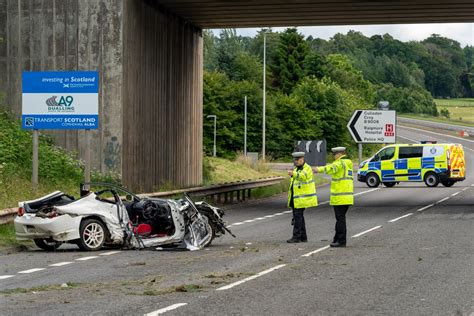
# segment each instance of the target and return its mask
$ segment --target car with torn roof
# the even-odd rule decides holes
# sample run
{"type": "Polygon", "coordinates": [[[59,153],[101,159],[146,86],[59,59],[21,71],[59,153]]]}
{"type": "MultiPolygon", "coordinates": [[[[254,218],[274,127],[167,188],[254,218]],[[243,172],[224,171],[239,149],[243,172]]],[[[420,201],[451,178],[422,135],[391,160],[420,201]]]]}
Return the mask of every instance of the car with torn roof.
{"type": "Polygon", "coordinates": [[[106,246],[118,246],[126,248],[137,249],[167,246],[185,248],[191,250],[201,249],[211,244],[213,239],[228,233],[235,237],[226,226],[223,220],[224,211],[205,202],[194,202],[186,192],[182,199],[160,199],[137,195],[132,193],[125,188],[105,183],[86,183],[81,185],[81,196],[77,199],[61,191],[56,191],[35,200],[19,202],[18,214],[15,218],[14,223],[17,240],[33,240],[38,247],[45,250],[55,250],[64,243],[76,244],[81,250],[92,251],[98,250],[106,246]],[[96,191],[90,191],[91,187],[102,188],[96,191]]]}

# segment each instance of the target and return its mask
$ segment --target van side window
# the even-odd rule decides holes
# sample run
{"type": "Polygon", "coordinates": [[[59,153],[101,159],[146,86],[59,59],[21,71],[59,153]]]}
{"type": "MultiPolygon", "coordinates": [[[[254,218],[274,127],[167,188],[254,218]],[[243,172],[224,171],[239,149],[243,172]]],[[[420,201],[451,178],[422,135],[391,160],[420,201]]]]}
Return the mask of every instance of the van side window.
{"type": "Polygon", "coordinates": [[[423,147],[419,146],[415,146],[417,147],[400,147],[399,150],[399,159],[416,158],[421,158],[423,154],[423,147]]]}
{"type": "Polygon", "coordinates": [[[389,147],[384,149],[374,156],[373,162],[374,161],[389,160],[393,158],[395,151],[395,147],[389,147]]]}

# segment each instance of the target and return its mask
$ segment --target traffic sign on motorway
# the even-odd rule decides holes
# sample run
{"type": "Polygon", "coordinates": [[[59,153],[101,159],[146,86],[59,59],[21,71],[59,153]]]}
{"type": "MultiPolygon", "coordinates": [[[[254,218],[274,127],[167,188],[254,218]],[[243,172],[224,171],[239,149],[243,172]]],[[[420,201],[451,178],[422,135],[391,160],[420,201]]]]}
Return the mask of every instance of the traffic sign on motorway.
{"type": "Polygon", "coordinates": [[[347,126],[354,140],[358,143],[396,143],[396,111],[365,110],[356,110],[349,121],[347,126]]]}

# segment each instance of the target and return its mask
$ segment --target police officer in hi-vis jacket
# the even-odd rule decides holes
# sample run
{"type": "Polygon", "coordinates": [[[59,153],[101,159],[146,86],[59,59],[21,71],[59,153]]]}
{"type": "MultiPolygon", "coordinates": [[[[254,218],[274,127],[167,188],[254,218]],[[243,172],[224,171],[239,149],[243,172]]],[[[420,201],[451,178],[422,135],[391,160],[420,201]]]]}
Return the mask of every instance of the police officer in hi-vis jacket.
{"type": "Polygon", "coordinates": [[[304,157],[305,153],[303,152],[295,152],[292,154],[294,161],[294,169],[287,171],[291,179],[288,195],[288,207],[293,209],[293,235],[291,239],[287,240],[288,243],[292,243],[307,242],[307,237],[304,216],[304,211],[306,208],[318,206],[318,202],[316,194],[316,189],[313,177],[313,172],[311,167],[305,163],[304,157]]]}
{"type": "Polygon", "coordinates": [[[346,147],[336,147],[331,149],[335,156],[335,160],[334,162],[323,167],[318,167],[313,170],[317,173],[323,173],[331,175],[332,177],[330,189],[330,203],[334,208],[336,220],[335,231],[335,235],[333,241],[330,245],[332,247],[345,247],[347,242],[346,229],[346,214],[350,205],[354,205],[353,184],[353,165],[351,160],[346,158],[346,147]]]}

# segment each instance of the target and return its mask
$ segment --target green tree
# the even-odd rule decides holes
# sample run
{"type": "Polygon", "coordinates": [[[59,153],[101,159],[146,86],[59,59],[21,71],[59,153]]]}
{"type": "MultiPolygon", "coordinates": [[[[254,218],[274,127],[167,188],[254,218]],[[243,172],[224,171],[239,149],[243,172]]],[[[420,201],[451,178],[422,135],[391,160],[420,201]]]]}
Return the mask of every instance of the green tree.
{"type": "Polygon", "coordinates": [[[309,50],[308,44],[304,41],[304,36],[298,33],[296,28],[289,28],[280,34],[280,38],[277,52],[272,58],[273,61],[271,67],[274,77],[273,85],[281,90],[283,93],[290,94],[295,85],[305,76],[304,67],[305,60],[309,50]]]}

